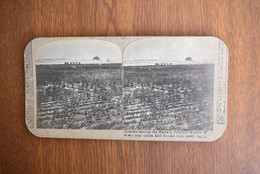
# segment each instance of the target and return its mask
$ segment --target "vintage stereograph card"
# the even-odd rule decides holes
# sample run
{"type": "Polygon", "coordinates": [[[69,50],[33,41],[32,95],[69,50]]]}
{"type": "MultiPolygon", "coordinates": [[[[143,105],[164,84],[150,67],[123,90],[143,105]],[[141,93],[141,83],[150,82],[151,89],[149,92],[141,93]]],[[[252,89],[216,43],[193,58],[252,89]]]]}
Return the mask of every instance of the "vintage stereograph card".
{"type": "Polygon", "coordinates": [[[100,139],[172,141],[214,141],[224,133],[227,123],[227,87],[228,51],[226,46],[220,39],[213,37],[76,37],[74,38],[38,38],[31,41],[25,49],[25,78],[26,110],[26,125],[33,134],[40,137],[100,139]]]}

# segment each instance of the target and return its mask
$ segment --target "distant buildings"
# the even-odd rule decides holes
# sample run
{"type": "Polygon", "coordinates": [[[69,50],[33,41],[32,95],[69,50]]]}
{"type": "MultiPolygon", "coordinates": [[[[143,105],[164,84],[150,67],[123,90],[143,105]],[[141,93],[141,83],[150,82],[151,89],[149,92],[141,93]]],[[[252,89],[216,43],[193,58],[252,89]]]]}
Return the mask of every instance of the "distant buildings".
{"type": "MultiPolygon", "coordinates": [[[[171,63],[167,63],[163,62],[161,63],[155,63],[156,66],[161,66],[174,65],[171,63]]],[[[189,62],[193,61],[191,57],[187,57],[186,59],[185,57],[185,61],[189,62]]]]}
{"type": "Polygon", "coordinates": [[[172,63],[155,63],[155,65],[159,66],[172,65],[172,63]]]}
{"type": "Polygon", "coordinates": [[[81,64],[80,62],[66,62],[63,64],[68,65],[74,64],[73,65],[75,64],[76,65],[81,64]]]}
{"type": "MultiPolygon", "coordinates": [[[[82,63],[80,62],[73,61],[69,62],[64,62],[65,65],[78,65],[82,63]]],[[[96,61],[100,62],[100,58],[97,56],[96,56],[92,58],[94,60],[93,63],[97,62],[96,61]]]]}

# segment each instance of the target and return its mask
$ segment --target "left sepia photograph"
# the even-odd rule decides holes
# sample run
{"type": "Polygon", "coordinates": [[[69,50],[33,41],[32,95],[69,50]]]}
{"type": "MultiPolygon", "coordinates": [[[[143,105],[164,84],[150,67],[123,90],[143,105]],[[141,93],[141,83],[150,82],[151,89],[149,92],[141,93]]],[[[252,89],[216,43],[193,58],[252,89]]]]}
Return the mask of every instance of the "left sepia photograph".
{"type": "Polygon", "coordinates": [[[122,129],[122,103],[121,99],[122,91],[122,81],[121,77],[122,63],[122,55],[119,47],[111,42],[97,39],[63,39],[65,40],[52,41],[44,43],[37,49],[35,63],[36,71],[37,111],[37,129],[44,129],[110,129],[115,130],[122,129]]]}

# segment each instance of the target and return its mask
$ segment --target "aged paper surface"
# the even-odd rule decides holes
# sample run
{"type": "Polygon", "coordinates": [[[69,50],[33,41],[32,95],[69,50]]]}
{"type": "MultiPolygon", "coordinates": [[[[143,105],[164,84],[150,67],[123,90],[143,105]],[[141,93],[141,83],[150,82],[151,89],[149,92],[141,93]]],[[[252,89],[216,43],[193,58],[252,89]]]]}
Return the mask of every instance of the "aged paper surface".
{"type": "Polygon", "coordinates": [[[31,41],[25,49],[25,74],[26,112],[26,125],[33,134],[40,137],[103,139],[138,140],[173,141],[214,141],[224,133],[227,123],[227,83],[228,53],[226,45],[219,39],[214,37],[81,37],[77,38],[38,38],[31,41]]]}

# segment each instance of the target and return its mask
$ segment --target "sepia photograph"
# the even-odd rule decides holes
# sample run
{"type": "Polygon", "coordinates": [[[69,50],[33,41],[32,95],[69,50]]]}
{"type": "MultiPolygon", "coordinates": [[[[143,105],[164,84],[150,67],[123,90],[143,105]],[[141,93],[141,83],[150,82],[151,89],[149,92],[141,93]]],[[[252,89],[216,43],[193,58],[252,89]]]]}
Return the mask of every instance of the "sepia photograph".
{"type": "Polygon", "coordinates": [[[122,69],[121,54],[119,48],[112,43],[104,40],[93,40],[75,41],[64,41],[52,42],[42,46],[37,53],[36,66],[37,90],[37,128],[44,129],[123,129],[122,108],[122,86],[121,73],[122,69]]]}
{"type": "Polygon", "coordinates": [[[214,55],[210,52],[204,50],[208,45],[202,49],[203,41],[191,39],[161,38],[150,38],[137,41],[132,43],[125,49],[123,63],[124,67],[123,86],[123,107],[125,128],[130,129],[165,130],[207,131],[213,129],[213,111],[214,63],[213,59],[214,55]]]}

